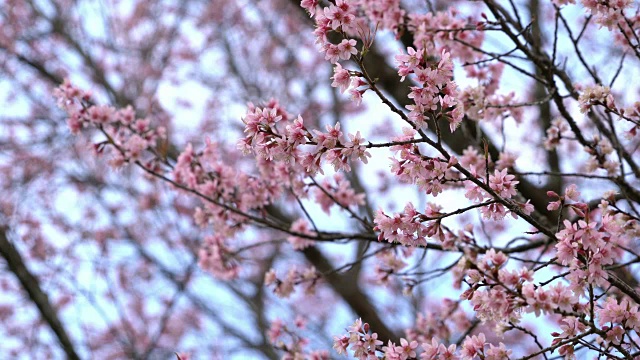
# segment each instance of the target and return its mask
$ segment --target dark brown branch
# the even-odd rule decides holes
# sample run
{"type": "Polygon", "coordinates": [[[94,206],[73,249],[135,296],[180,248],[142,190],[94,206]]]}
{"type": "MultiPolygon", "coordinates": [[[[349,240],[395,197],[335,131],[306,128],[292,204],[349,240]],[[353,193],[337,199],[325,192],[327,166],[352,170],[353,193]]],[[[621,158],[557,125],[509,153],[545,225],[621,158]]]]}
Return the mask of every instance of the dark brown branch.
{"type": "MultiPolygon", "coordinates": [[[[373,330],[378,333],[379,339],[385,343],[390,340],[394,342],[398,342],[398,337],[392,330],[388,328],[384,321],[380,318],[378,309],[369,301],[369,297],[361,289],[357,278],[354,278],[355,272],[341,273],[331,272],[335,268],[317,247],[309,247],[302,251],[306,259],[320,272],[329,274],[326,278],[327,282],[333,289],[346,303],[352,310],[366,322],[368,322],[373,330]]],[[[285,222],[291,222],[287,215],[274,206],[270,206],[268,210],[271,215],[285,222]]]]}
{"type": "Polygon", "coordinates": [[[8,240],[6,227],[0,227],[0,254],[5,260],[9,269],[18,279],[23,288],[27,293],[30,299],[37,307],[43,318],[55,334],[60,344],[68,359],[80,359],[65,329],[47,295],[40,286],[39,281],[27,268],[21,255],[12,243],[8,240]]]}

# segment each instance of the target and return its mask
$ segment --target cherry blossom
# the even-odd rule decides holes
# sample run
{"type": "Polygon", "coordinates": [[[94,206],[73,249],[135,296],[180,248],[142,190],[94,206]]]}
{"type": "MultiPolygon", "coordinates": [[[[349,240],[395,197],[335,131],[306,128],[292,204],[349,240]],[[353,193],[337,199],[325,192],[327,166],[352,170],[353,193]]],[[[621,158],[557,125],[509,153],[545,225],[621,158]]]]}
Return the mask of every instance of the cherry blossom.
{"type": "Polygon", "coordinates": [[[104,19],[93,19],[83,2],[53,6],[9,1],[1,17],[0,51],[7,112],[2,118],[0,181],[5,195],[0,201],[0,257],[9,276],[0,283],[8,302],[0,306],[9,357],[200,358],[240,356],[292,359],[328,359],[340,355],[360,359],[523,359],[542,357],[628,359],[640,352],[637,238],[640,234],[638,202],[640,104],[633,81],[639,46],[640,14],[631,1],[495,2],[403,2],[395,0],[275,1],[237,3],[224,1],[171,4],[150,1],[105,10],[104,19]],[[69,318],[68,311],[86,308],[96,313],[69,318]],[[222,346],[206,344],[213,335],[222,346]]]}

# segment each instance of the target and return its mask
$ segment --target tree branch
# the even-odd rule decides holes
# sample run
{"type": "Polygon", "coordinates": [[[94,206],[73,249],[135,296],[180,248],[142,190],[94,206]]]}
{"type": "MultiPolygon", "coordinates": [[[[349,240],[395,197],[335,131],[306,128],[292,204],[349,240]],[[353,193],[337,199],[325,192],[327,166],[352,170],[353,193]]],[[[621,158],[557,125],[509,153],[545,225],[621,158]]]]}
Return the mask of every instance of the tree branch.
{"type": "Polygon", "coordinates": [[[27,268],[21,255],[7,237],[7,227],[0,226],[0,254],[6,261],[10,271],[15,274],[19,281],[31,300],[37,307],[42,317],[53,331],[68,359],[80,359],[67,333],[54,308],[51,304],[46,293],[41,288],[38,280],[27,268]]]}

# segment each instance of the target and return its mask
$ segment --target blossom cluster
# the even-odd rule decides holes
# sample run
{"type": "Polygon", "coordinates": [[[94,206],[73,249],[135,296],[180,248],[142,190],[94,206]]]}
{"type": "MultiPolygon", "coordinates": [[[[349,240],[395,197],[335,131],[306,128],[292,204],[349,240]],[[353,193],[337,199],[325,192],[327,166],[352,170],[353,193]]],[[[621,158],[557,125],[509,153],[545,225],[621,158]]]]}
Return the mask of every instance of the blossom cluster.
{"type": "MultiPolygon", "coordinates": [[[[514,92],[506,94],[494,93],[494,89],[490,90],[489,86],[480,85],[478,86],[470,86],[462,90],[459,96],[459,100],[464,109],[464,113],[470,118],[478,121],[483,120],[492,121],[499,124],[507,117],[513,118],[517,124],[522,123],[523,108],[515,105],[516,96],[514,92]]],[[[500,78],[500,74],[496,74],[490,79],[500,78]]]]}
{"type": "Polygon", "coordinates": [[[638,310],[638,305],[634,305],[626,298],[620,301],[612,297],[608,297],[604,302],[603,306],[596,311],[598,323],[602,328],[605,333],[605,341],[616,344],[620,344],[625,341],[624,337],[630,332],[636,332],[640,331],[640,313],[638,310]]]}
{"type": "Polygon", "coordinates": [[[526,268],[511,270],[505,267],[508,258],[504,253],[490,249],[479,259],[472,262],[468,259],[458,264],[466,269],[466,277],[465,282],[471,287],[462,294],[460,298],[469,300],[473,306],[477,317],[484,322],[490,321],[496,324],[498,331],[503,331],[509,324],[519,324],[523,312],[532,312],[539,316],[543,314],[551,314],[558,311],[570,312],[581,308],[577,301],[578,297],[571,288],[559,282],[549,286],[540,286],[533,283],[533,271],[526,268]]]}
{"type": "MultiPolygon", "coordinates": [[[[370,88],[360,76],[352,76],[352,73],[337,62],[341,60],[346,61],[359,54],[357,42],[352,36],[359,35],[365,43],[365,47],[370,45],[371,35],[369,30],[365,30],[364,19],[359,17],[357,13],[357,6],[350,1],[339,0],[318,12],[319,4],[317,0],[302,0],[301,5],[316,20],[316,28],[314,32],[316,39],[316,43],[325,55],[325,59],[334,64],[334,73],[331,86],[339,88],[343,94],[348,88],[350,96],[357,106],[361,103],[364,93],[370,88]],[[329,39],[329,33],[339,34],[342,38],[340,42],[334,45],[329,39]]],[[[372,10],[373,2],[364,8],[372,10]]],[[[382,15],[383,18],[388,19],[388,15],[382,15]]],[[[373,16],[378,12],[368,13],[373,16]]],[[[387,2],[384,6],[392,6],[387,2]]],[[[362,52],[367,51],[363,48],[362,52]]]]}
{"type": "Polygon", "coordinates": [[[301,270],[296,267],[291,267],[284,278],[278,278],[275,270],[271,269],[265,274],[264,281],[265,285],[274,287],[273,291],[278,297],[285,298],[290,297],[295,290],[295,285],[304,284],[306,285],[305,292],[309,294],[313,293],[321,274],[312,266],[301,270]]]}
{"type": "Polygon", "coordinates": [[[615,28],[624,21],[624,10],[628,8],[633,4],[632,0],[601,1],[596,0],[581,0],[582,3],[586,10],[590,12],[595,18],[596,23],[611,30],[615,28]]]}
{"type": "Polygon", "coordinates": [[[484,333],[466,337],[460,348],[455,344],[446,345],[434,337],[427,341],[421,343],[401,338],[398,345],[390,340],[384,347],[382,341],[378,340],[378,334],[371,331],[369,323],[363,323],[361,319],[357,319],[347,330],[349,334],[334,337],[334,349],[340,354],[346,355],[351,352],[352,357],[361,360],[377,359],[382,358],[390,360],[404,360],[411,359],[432,360],[469,360],[473,359],[504,360],[508,359],[512,352],[506,348],[505,344],[501,343],[497,346],[487,342],[484,333]]]}
{"type": "Polygon", "coordinates": [[[373,231],[379,231],[379,240],[385,240],[391,243],[397,243],[409,246],[425,246],[427,238],[434,238],[440,241],[448,247],[452,246],[454,236],[443,227],[441,223],[442,214],[439,206],[432,204],[428,205],[424,214],[416,210],[413,204],[410,202],[405,205],[404,211],[390,216],[386,214],[381,210],[377,210],[374,220],[375,226],[373,231]]]}
{"type": "MultiPolygon", "coordinates": [[[[517,213],[511,210],[500,201],[494,200],[494,196],[489,194],[486,190],[475,182],[471,181],[465,181],[465,197],[477,203],[488,201],[488,205],[482,207],[481,211],[483,218],[490,220],[502,220],[506,215],[510,214],[517,219],[517,213]]],[[[490,188],[502,201],[514,198],[517,193],[516,186],[519,182],[514,175],[508,173],[508,168],[500,170],[496,169],[492,175],[489,175],[488,183],[490,188]]],[[[514,203],[523,213],[528,215],[533,212],[533,206],[528,201],[524,203],[516,202],[514,203]]],[[[478,174],[471,173],[477,176],[478,174]]]]}
{"type": "Polygon", "coordinates": [[[601,104],[607,107],[614,108],[615,106],[613,97],[608,86],[595,85],[586,87],[579,97],[578,102],[579,100],[580,111],[584,113],[588,112],[593,105],[601,104]]]}
{"type": "MultiPolygon", "coordinates": [[[[602,224],[599,225],[596,221],[590,220],[585,214],[583,219],[573,223],[568,220],[564,220],[564,229],[556,234],[558,241],[556,245],[558,261],[564,265],[568,265],[570,271],[566,278],[570,283],[571,289],[577,294],[583,294],[588,285],[599,286],[608,286],[608,276],[605,267],[614,263],[622,254],[621,247],[627,241],[622,235],[620,226],[615,217],[608,215],[602,216],[602,224]]],[[[572,205],[575,208],[584,208],[585,204],[572,205]]],[[[579,214],[584,211],[578,210],[579,214]]]]}
{"type": "Polygon", "coordinates": [[[328,215],[330,215],[331,207],[335,205],[339,206],[345,209],[360,206],[365,204],[365,194],[361,193],[356,193],[349,182],[342,173],[336,173],[333,177],[333,181],[328,177],[324,179],[322,183],[315,187],[315,192],[314,199],[316,203],[320,205],[322,210],[328,215]]]}
{"type": "Polygon", "coordinates": [[[389,149],[396,153],[397,158],[391,158],[391,172],[395,174],[400,182],[412,184],[416,184],[421,191],[436,196],[441,193],[447,183],[458,179],[458,175],[452,168],[456,165],[458,160],[455,156],[451,156],[448,160],[436,157],[430,157],[422,155],[420,148],[412,142],[414,140],[415,130],[405,128],[403,135],[391,138],[396,144],[389,149]]]}
{"type": "Polygon", "coordinates": [[[407,106],[410,111],[408,117],[418,129],[426,128],[428,119],[435,121],[446,119],[449,123],[450,131],[454,132],[463,119],[464,113],[463,107],[458,105],[458,88],[453,79],[453,64],[449,52],[442,50],[439,61],[432,61],[427,58],[423,49],[407,48],[407,54],[396,55],[396,61],[398,65],[398,73],[402,79],[413,73],[413,81],[419,85],[410,87],[411,91],[408,96],[415,103],[407,106]]]}
{"type": "Polygon", "coordinates": [[[315,16],[316,26],[314,33],[316,36],[316,42],[325,54],[325,58],[335,64],[339,59],[348,60],[353,55],[357,54],[355,47],[356,41],[353,39],[343,39],[341,43],[336,45],[330,42],[328,36],[330,32],[338,32],[345,35],[349,33],[355,33],[358,29],[356,14],[356,7],[351,5],[349,1],[341,0],[337,0],[335,4],[322,8],[322,11],[317,11],[318,5],[318,1],[303,1],[300,5],[304,8],[313,16],[315,16]]]}
{"type": "Polygon", "coordinates": [[[636,101],[633,105],[621,110],[620,118],[625,120],[632,125],[625,133],[626,137],[630,139],[636,138],[640,130],[640,102],[636,101]]]}
{"type": "Polygon", "coordinates": [[[470,328],[471,322],[468,314],[462,309],[461,300],[454,301],[454,300],[445,298],[430,306],[427,311],[418,313],[412,327],[405,329],[405,334],[408,341],[416,341],[419,343],[431,342],[432,338],[443,339],[451,339],[453,335],[470,328]]]}
{"type": "MultiPolygon", "coordinates": [[[[504,65],[500,63],[483,66],[471,66],[467,68],[468,76],[479,79],[480,85],[475,93],[484,100],[470,102],[469,91],[460,92],[452,76],[452,57],[471,63],[479,59],[477,55],[455,38],[479,48],[484,38],[482,31],[476,31],[476,26],[469,27],[466,21],[459,18],[456,10],[421,15],[409,14],[407,26],[414,36],[414,47],[407,47],[407,53],[397,54],[398,72],[402,79],[410,75],[416,86],[412,86],[409,98],[413,99],[413,104],[405,106],[410,110],[409,117],[417,128],[425,128],[429,119],[433,121],[446,119],[452,132],[459,126],[467,110],[477,114],[479,105],[482,113],[474,119],[495,118],[506,112],[519,120],[521,109],[508,107],[515,95],[494,95],[504,65]]],[[[362,78],[362,74],[345,69],[338,61],[347,60],[358,53],[356,40],[348,37],[355,34],[363,40],[362,57],[374,39],[366,23],[375,24],[376,28],[396,31],[404,14],[397,1],[372,1],[361,7],[365,17],[360,17],[357,8],[360,3],[356,1],[339,0],[319,12],[319,2],[307,0],[300,3],[316,20],[316,42],[325,54],[325,58],[335,65],[332,85],[344,92],[348,89],[352,99],[359,105],[364,93],[370,88],[362,78]],[[328,35],[332,31],[344,37],[338,44],[330,42],[328,35]]]]}
{"type": "Polygon", "coordinates": [[[238,263],[235,259],[224,238],[218,234],[206,236],[200,249],[198,254],[199,264],[200,268],[213,274],[222,279],[232,279],[237,277],[239,273],[240,267],[238,263]]]}
{"type": "MultiPolygon", "coordinates": [[[[263,208],[281,196],[286,186],[292,186],[287,170],[272,164],[268,159],[261,162],[262,177],[253,176],[224,161],[220,145],[206,138],[202,151],[197,151],[189,143],[178,156],[174,164],[168,165],[171,183],[183,191],[191,193],[202,199],[202,206],[196,208],[194,215],[195,223],[203,227],[211,225],[216,229],[215,234],[204,238],[198,253],[200,267],[220,278],[230,279],[238,276],[240,269],[238,257],[230,244],[250,220],[250,213],[263,208]],[[267,171],[278,172],[279,176],[268,176],[267,171]]],[[[101,151],[108,145],[112,152],[110,163],[115,166],[121,166],[126,163],[137,163],[151,173],[165,178],[164,170],[159,165],[168,163],[156,149],[156,142],[164,138],[165,131],[161,128],[152,128],[150,119],[136,119],[134,110],[130,106],[120,110],[111,107],[93,104],[91,95],[66,81],[54,91],[60,105],[69,115],[68,124],[74,133],[85,127],[98,128],[108,139],[96,145],[96,150],[101,151]],[[143,163],[145,151],[148,159],[143,163]]],[[[302,248],[309,244],[296,239],[296,235],[310,234],[299,223],[291,228],[293,246],[302,248]]],[[[266,122],[279,120],[282,116],[274,111],[265,115],[266,122]]],[[[350,154],[358,152],[358,145],[344,151],[350,154]]],[[[342,185],[339,193],[350,194],[346,186],[342,185]]],[[[341,195],[344,201],[348,200],[348,196],[341,195]]]]}
{"type": "Polygon", "coordinates": [[[570,132],[569,125],[564,121],[560,118],[556,118],[551,122],[551,126],[546,130],[546,135],[544,143],[545,149],[550,150],[556,148],[560,144],[560,140],[564,137],[567,137],[570,132]]]}
{"type": "MultiPolygon", "coordinates": [[[[60,107],[68,113],[67,124],[73,134],[78,134],[84,127],[94,127],[99,129],[109,138],[105,142],[96,144],[96,151],[101,152],[107,144],[113,145],[110,162],[112,166],[119,167],[127,163],[146,160],[142,158],[145,151],[152,151],[156,148],[157,142],[166,138],[166,130],[162,127],[151,128],[151,120],[143,118],[136,118],[136,114],[131,106],[118,110],[110,106],[93,104],[91,93],[83,90],[72,84],[69,79],[65,79],[63,83],[53,91],[60,107]]],[[[150,162],[145,164],[149,168],[154,167],[154,163],[150,162]]]]}
{"type": "Polygon", "coordinates": [[[304,175],[313,176],[319,173],[324,173],[321,166],[324,161],[331,164],[336,171],[350,171],[349,160],[361,161],[365,164],[371,156],[359,131],[354,134],[348,134],[348,140],[343,135],[340,123],[326,126],[326,132],[315,130],[311,133],[304,125],[304,121],[300,115],[291,122],[288,116],[274,101],[264,108],[250,106],[248,113],[243,119],[245,126],[245,137],[239,141],[238,146],[245,154],[252,153],[258,158],[272,161],[288,163],[292,172],[304,175]],[[302,149],[305,144],[311,148],[306,151],[302,149]]]}
{"type": "MultiPolygon", "coordinates": [[[[331,181],[325,178],[321,183],[304,183],[304,179],[322,172],[322,161],[332,164],[336,170],[350,171],[350,160],[366,161],[370,156],[364,141],[359,132],[344,137],[339,123],[326,127],[326,132],[316,130],[312,133],[305,128],[301,117],[293,118],[273,100],[263,108],[250,106],[248,114],[244,119],[246,137],[239,142],[244,151],[256,154],[259,176],[252,175],[226,162],[220,145],[206,138],[202,149],[197,151],[189,142],[172,165],[156,149],[156,142],[164,138],[163,128],[152,129],[149,119],[137,119],[131,106],[120,110],[108,106],[94,105],[90,94],[76,87],[66,80],[55,92],[59,105],[69,113],[68,125],[75,133],[85,127],[98,128],[108,139],[95,147],[100,151],[109,146],[113,153],[111,163],[116,166],[134,162],[146,168],[149,173],[165,178],[165,171],[170,173],[169,181],[180,190],[196,195],[203,202],[194,212],[194,221],[202,227],[213,226],[216,234],[204,237],[199,254],[199,266],[220,278],[229,279],[239,276],[240,260],[231,244],[253,219],[253,215],[283,196],[285,190],[292,190],[297,196],[308,197],[310,188],[315,188],[315,198],[327,213],[334,204],[346,209],[363,205],[364,197],[353,190],[347,180],[338,172],[331,181]],[[149,160],[142,162],[145,151],[149,160]]],[[[310,238],[316,235],[306,221],[298,220],[284,231],[289,232],[288,241],[299,251],[313,244],[310,238]]],[[[281,282],[277,292],[285,296],[290,293],[288,284],[298,281],[291,278],[281,282]]],[[[309,280],[303,274],[299,278],[309,280]]]]}
{"type": "Polygon", "coordinates": [[[446,49],[456,58],[463,62],[472,63],[478,59],[478,54],[470,50],[468,46],[463,45],[462,42],[479,48],[484,40],[484,35],[483,31],[476,31],[483,27],[478,25],[479,22],[474,22],[470,19],[464,19],[459,16],[459,11],[453,7],[445,11],[429,12],[425,14],[413,12],[407,16],[408,20],[407,27],[414,37],[413,44],[418,51],[423,51],[427,54],[439,54],[446,49]]]}
{"type": "MultiPolygon", "coordinates": [[[[316,235],[315,231],[311,230],[309,222],[304,219],[298,219],[291,224],[290,230],[295,233],[305,235],[312,237],[316,235]]],[[[287,241],[292,245],[295,250],[302,250],[314,244],[314,241],[304,237],[293,235],[287,237],[287,241]]]]}
{"type": "MultiPolygon", "coordinates": [[[[492,164],[491,159],[480,154],[477,149],[470,147],[463,151],[463,155],[460,159],[460,165],[469,170],[473,178],[489,184],[489,189],[493,191],[497,196],[503,200],[513,200],[517,193],[516,186],[519,182],[514,175],[507,173],[515,164],[515,159],[513,154],[505,152],[500,153],[499,159],[495,164],[495,169],[493,174],[488,176],[488,181],[485,180],[488,171],[487,166],[492,164]]],[[[515,218],[517,215],[500,202],[484,188],[470,178],[464,182],[465,190],[465,197],[477,204],[488,202],[486,206],[481,207],[481,212],[484,219],[500,220],[510,213],[515,218]]],[[[531,214],[533,211],[533,206],[528,200],[525,203],[513,202],[524,214],[531,214]]]]}
{"type": "Polygon", "coordinates": [[[333,80],[330,86],[339,88],[343,94],[348,88],[351,99],[355,102],[356,105],[360,105],[362,101],[364,93],[370,88],[364,80],[359,76],[352,76],[350,70],[343,68],[340,63],[336,63],[334,69],[334,76],[330,78],[333,80]]]}
{"type": "Polygon", "coordinates": [[[372,358],[377,358],[376,353],[378,347],[382,345],[382,341],[378,340],[378,334],[370,331],[370,327],[368,323],[363,323],[361,319],[357,319],[348,329],[348,335],[344,336],[335,336],[333,348],[337,351],[338,354],[348,354],[348,349],[352,351],[353,357],[362,360],[366,360],[372,358]]]}
{"type": "Polygon", "coordinates": [[[511,106],[515,98],[514,92],[504,95],[496,93],[504,67],[503,63],[487,63],[481,60],[478,53],[470,50],[472,47],[480,48],[484,40],[484,29],[487,22],[485,18],[475,23],[470,19],[462,19],[454,8],[448,10],[424,14],[408,14],[408,29],[413,33],[414,47],[409,47],[406,54],[397,55],[398,72],[402,79],[410,74],[414,74],[413,79],[419,85],[423,85],[425,78],[437,70],[445,70],[442,80],[436,87],[442,90],[431,94],[428,89],[434,90],[432,86],[421,86],[411,90],[420,94],[411,94],[419,100],[409,106],[410,116],[420,128],[424,125],[423,109],[428,119],[430,109],[443,111],[448,109],[446,116],[452,132],[459,125],[465,115],[474,120],[500,120],[506,116],[512,116],[519,123],[522,117],[522,108],[511,106]],[[449,63],[453,58],[468,65],[465,68],[468,77],[478,81],[478,85],[470,85],[460,91],[452,77],[446,77],[446,66],[442,69],[441,66],[449,63]],[[438,54],[441,58],[439,63],[434,54],[438,54]],[[426,98],[422,93],[426,87],[426,98]],[[444,60],[444,64],[439,64],[444,60]]]}
{"type": "Polygon", "coordinates": [[[314,360],[330,360],[329,352],[326,350],[317,350],[309,352],[306,349],[309,342],[308,338],[301,337],[298,333],[306,328],[307,321],[303,317],[299,316],[295,320],[295,328],[289,328],[282,320],[278,319],[272,321],[267,334],[270,342],[278,349],[284,352],[282,359],[289,360],[305,359],[314,360]]]}
{"type": "Polygon", "coordinates": [[[217,277],[228,278],[237,276],[239,272],[237,255],[230,247],[230,242],[245,229],[250,220],[250,213],[260,210],[280,197],[284,190],[283,185],[272,178],[256,177],[241,170],[236,166],[225,163],[219,144],[206,139],[204,148],[197,153],[189,143],[179,156],[172,170],[174,184],[185,191],[196,194],[202,200],[202,206],[196,208],[194,215],[195,222],[202,227],[212,225],[216,232],[214,236],[206,237],[199,254],[199,262],[202,268],[209,271],[217,277]]]}
{"type": "MultiPolygon", "coordinates": [[[[227,279],[237,277],[240,268],[227,242],[242,228],[246,220],[240,211],[249,211],[263,206],[273,199],[279,189],[272,183],[268,183],[244,173],[222,161],[218,144],[207,140],[204,149],[197,153],[189,143],[179,156],[172,170],[173,181],[176,186],[194,191],[201,197],[212,201],[204,201],[203,206],[196,209],[193,219],[201,226],[214,225],[217,231],[215,235],[205,237],[198,254],[200,266],[220,278],[227,279]],[[236,212],[227,210],[236,208],[236,212]]],[[[136,162],[153,173],[159,171],[158,163],[160,154],[154,152],[156,141],[164,136],[164,129],[152,129],[149,119],[136,119],[132,106],[119,110],[106,106],[92,104],[91,96],[66,80],[55,92],[58,102],[69,114],[68,124],[72,131],[77,132],[84,127],[99,128],[108,139],[96,147],[101,151],[104,146],[111,145],[112,153],[111,164],[117,167],[129,162],[136,162]],[[143,151],[150,153],[150,160],[145,163],[141,163],[143,151]]]]}
{"type": "Polygon", "coordinates": [[[603,107],[606,112],[616,114],[619,120],[624,121],[632,126],[625,133],[626,137],[631,139],[637,136],[640,125],[640,102],[633,103],[634,105],[624,108],[617,106],[613,95],[609,86],[594,85],[585,87],[580,94],[578,101],[580,110],[583,113],[591,112],[594,107],[599,106],[603,107]]]}
{"type": "MultiPolygon", "coordinates": [[[[599,169],[603,169],[609,174],[614,175],[618,173],[620,168],[620,163],[615,158],[615,150],[610,141],[606,138],[595,135],[587,146],[584,147],[584,150],[589,156],[585,164],[584,169],[588,172],[594,172],[599,169]]],[[[571,138],[571,132],[568,124],[560,119],[555,119],[547,130],[547,135],[544,144],[546,149],[554,149],[560,144],[560,140],[564,138],[571,138]]],[[[635,127],[629,132],[634,131],[635,127]]]]}
{"type": "Polygon", "coordinates": [[[376,254],[377,263],[373,270],[374,278],[377,283],[385,285],[389,284],[390,279],[392,274],[398,274],[402,269],[406,268],[408,264],[395,253],[391,249],[387,249],[389,250],[382,251],[376,254]]]}

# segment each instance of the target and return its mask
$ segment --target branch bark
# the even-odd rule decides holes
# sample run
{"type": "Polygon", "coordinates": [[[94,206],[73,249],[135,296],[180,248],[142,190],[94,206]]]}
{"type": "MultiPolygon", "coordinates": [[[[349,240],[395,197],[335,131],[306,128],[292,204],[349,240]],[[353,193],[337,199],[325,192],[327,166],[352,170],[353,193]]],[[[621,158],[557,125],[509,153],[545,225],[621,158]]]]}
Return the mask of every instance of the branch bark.
{"type": "Polygon", "coordinates": [[[5,260],[10,270],[18,279],[23,288],[27,293],[30,299],[37,307],[42,317],[53,331],[68,359],[80,359],[63,325],[58,316],[56,311],[50,302],[47,295],[40,286],[39,281],[27,268],[20,253],[8,239],[6,227],[0,227],[0,254],[5,260]]]}
{"type": "MultiPolygon", "coordinates": [[[[369,301],[370,297],[362,291],[357,278],[357,272],[338,273],[333,271],[335,267],[331,263],[317,247],[309,247],[302,251],[306,259],[321,273],[330,273],[325,278],[334,291],[343,299],[352,310],[366,322],[370,324],[372,330],[378,333],[378,339],[386,343],[390,340],[397,343],[399,338],[385,323],[379,316],[379,312],[374,305],[369,301]]],[[[269,214],[281,221],[291,225],[292,219],[275,206],[269,206],[268,209],[269,214]]]]}

